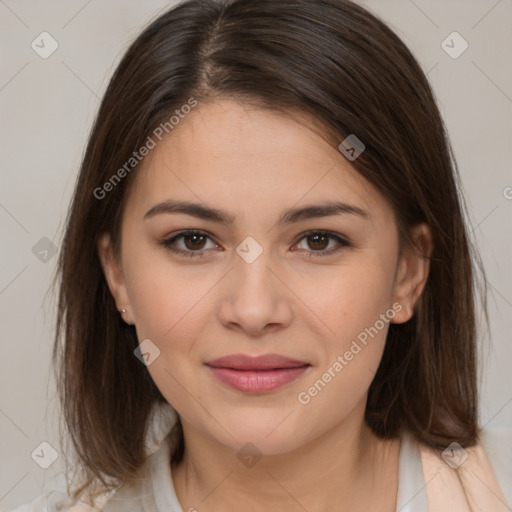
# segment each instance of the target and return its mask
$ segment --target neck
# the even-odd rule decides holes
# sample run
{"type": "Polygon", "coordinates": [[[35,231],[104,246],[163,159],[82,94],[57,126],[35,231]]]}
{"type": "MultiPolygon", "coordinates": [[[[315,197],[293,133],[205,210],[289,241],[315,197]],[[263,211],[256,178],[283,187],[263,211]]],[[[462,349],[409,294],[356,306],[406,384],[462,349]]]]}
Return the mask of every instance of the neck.
{"type": "Polygon", "coordinates": [[[183,509],[204,512],[227,510],[268,511],[270,503],[275,511],[296,511],[302,508],[311,512],[360,510],[385,512],[395,510],[398,479],[398,440],[386,441],[377,438],[364,423],[364,407],[359,413],[339,423],[314,440],[286,454],[265,455],[252,464],[244,465],[237,457],[236,451],[218,443],[182,419],[186,447],[183,460],[172,469],[174,487],[183,509]]]}

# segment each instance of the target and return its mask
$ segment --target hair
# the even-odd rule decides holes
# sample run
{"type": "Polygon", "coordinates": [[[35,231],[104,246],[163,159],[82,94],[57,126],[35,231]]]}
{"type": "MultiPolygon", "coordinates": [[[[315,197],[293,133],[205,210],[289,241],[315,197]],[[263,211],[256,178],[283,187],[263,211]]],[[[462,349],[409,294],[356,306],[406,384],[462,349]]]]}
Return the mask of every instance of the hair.
{"type": "MultiPolygon", "coordinates": [[[[186,0],[155,18],[130,45],[110,80],[90,134],[69,212],[57,270],[60,283],[53,357],[65,425],[75,452],[85,472],[85,483],[73,491],[75,496],[96,478],[107,486],[135,475],[144,461],[143,442],[152,405],[166,400],[133,353],[138,344],[135,328],[122,321],[107,285],[96,248],[100,234],[110,232],[116,256],[120,254],[120,227],[129,187],[142,164],[138,163],[100,199],[94,193],[128,162],[158,126],[192,98],[201,106],[222,97],[283,113],[298,112],[315,121],[336,148],[349,134],[355,134],[367,148],[351,165],[389,201],[395,213],[401,243],[411,243],[410,228],[424,222],[431,228],[433,243],[428,280],[408,323],[390,325],[381,363],[369,389],[364,421],[380,438],[396,438],[405,429],[419,441],[441,450],[454,441],[466,448],[478,443],[476,341],[476,267],[482,265],[470,242],[456,164],[438,107],[424,72],[400,38],[372,13],[348,0],[186,0]]],[[[175,426],[172,460],[179,463],[185,449],[180,420],[175,426]]],[[[482,306],[487,318],[485,295],[482,306]]]]}

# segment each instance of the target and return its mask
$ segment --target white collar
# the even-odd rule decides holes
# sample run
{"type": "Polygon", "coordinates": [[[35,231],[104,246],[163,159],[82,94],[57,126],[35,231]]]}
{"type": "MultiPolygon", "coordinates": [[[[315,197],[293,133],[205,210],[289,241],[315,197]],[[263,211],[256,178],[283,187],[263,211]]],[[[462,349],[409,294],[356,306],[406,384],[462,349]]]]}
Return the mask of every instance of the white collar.
{"type": "Polygon", "coordinates": [[[147,428],[144,443],[144,452],[147,458],[157,451],[162,444],[164,440],[170,432],[177,421],[178,415],[174,408],[167,402],[159,402],[154,404],[147,421],[147,428]]]}
{"type": "MultiPolygon", "coordinates": [[[[399,483],[397,501],[397,510],[404,512],[427,512],[427,499],[425,489],[425,483],[420,456],[417,444],[409,433],[405,431],[401,436],[399,462],[399,483]]],[[[161,446],[167,457],[170,445],[164,441],[177,421],[178,415],[174,408],[165,401],[154,405],[149,417],[145,441],[145,450],[148,457],[157,452],[161,446]]],[[[155,464],[152,468],[155,473],[152,478],[158,479],[163,477],[157,472],[162,470],[162,464],[155,464]]],[[[170,479],[166,472],[163,478],[170,479]]],[[[174,487],[171,492],[174,494],[174,487]]]]}

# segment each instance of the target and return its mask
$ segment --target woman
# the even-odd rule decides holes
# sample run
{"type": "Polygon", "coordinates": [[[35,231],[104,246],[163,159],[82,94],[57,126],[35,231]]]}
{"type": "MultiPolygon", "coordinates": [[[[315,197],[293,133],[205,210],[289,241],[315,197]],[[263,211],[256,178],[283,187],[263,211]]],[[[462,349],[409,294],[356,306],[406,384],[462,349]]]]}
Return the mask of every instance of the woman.
{"type": "Polygon", "coordinates": [[[46,494],[20,510],[92,510],[199,511],[244,510],[373,511],[510,510],[510,489],[504,485],[508,461],[492,447],[500,444],[478,425],[474,278],[477,261],[472,260],[453,160],[443,124],[428,82],[413,56],[390,29],[361,7],[346,0],[230,1],[187,0],[160,16],[132,44],[113,75],[92,131],[73,198],[60,260],[60,303],[54,354],[66,423],[78,461],[69,468],[67,493],[46,494]]]}

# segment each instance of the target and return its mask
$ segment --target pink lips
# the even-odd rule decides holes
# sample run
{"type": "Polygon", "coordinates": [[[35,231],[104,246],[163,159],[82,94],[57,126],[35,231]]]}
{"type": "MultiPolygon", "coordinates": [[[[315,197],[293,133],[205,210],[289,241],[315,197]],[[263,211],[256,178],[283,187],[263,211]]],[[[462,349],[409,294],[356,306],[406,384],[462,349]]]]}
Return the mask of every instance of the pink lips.
{"type": "Polygon", "coordinates": [[[205,364],[220,381],[237,390],[248,393],[262,393],[274,390],[294,380],[308,368],[310,364],[275,354],[270,354],[254,357],[240,354],[220,358],[205,364]]]}

